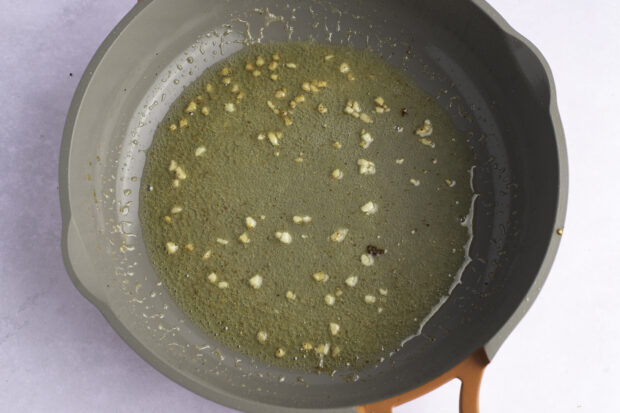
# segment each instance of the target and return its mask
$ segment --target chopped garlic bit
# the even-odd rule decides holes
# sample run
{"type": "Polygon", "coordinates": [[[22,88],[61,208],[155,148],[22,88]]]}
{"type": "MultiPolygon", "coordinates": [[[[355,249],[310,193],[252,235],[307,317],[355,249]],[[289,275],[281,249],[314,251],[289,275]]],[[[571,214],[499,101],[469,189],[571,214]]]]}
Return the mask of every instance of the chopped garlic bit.
{"type": "Polygon", "coordinates": [[[275,356],[279,358],[281,358],[285,356],[286,352],[284,348],[280,347],[276,350],[275,356]]]}
{"type": "Polygon", "coordinates": [[[367,215],[371,215],[376,213],[378,209],[378,205],[375,203],[371,201],[370,201],[360,207],[361,211],[365,213],[367,215]]]}
{"type": "Polygon", "coordinates": [[[178,188],[180,186],[180,182],[179,179],[175,179],[172,181],[172,185],[174,188],[178,188]]]}
{"type": "Polygon", "coordinates": [[[376,301],[376,297],[372,295],[367,295],[364,297],[364,301],[368,304],[374,304],[376,301]]]}
{"type": "Polygon", "coordinates": [[[308,82],[303,82],[301,86],[301,88],[305,91],[310,92],[311,90],[310,83],[308,82]]]}
{"type": "Polygon", "coordinates": [[[423,126],[422,126],[416,130],[416,134],[421,137],[427,137],[431,135],[433,131],[432,123],[429,119],[425,119],[424,122],[423,126]]]}
{"type": "Polygon", "coordinates": [[[336,149],[340,149],[342,148],[342,144],[338,141],[334,141],[332,144],[332,146],[336,149]]]}
{"type": "Polygon", "coordinates": [[[409,182],[415,186],[419,186],[420,184],[420,180],[413,178],[411,178],[409,182]]]}
{"type": "Polygon", "coordinates": [[[322,355],[327,355],[329,354],[330,344],[328,343],[324,343],[326,344],[321,344],[315,347],[315,350],[317,354],[322,355]]]}
{"type": "Polygon", "coordinates": [[[280,59],[280,57],[278,53],[274,53],[273,55],[272,53],[272,60],[277,61],[281,60],[280,59]]]}
{"type": "Polygon", "coordinates": [[[290,290],[288,290],[285,294],[285,296],[287,299],[292,301],[296,299],[296,293],[290,290]]]}
{"type": "Polygon", "coordinates": [[[261,67],[265,64],[265,59],[261,56],[259,55],[256,59],[255,64],[256,62],[256,66],[261,67]]]}
{"type": "Polygon", "coordinates": [[[368,254],[363,254],[360,258],[362,265],[367,266],[372,266],[374,263],[374,259],[372,255],[368,254]]]}
{"type": "Polygon", "coordinates": [[[324,298],[325,303],[329,306],[333,306],[335,303],[335,297],[331,294],[326,294],[324,298]]]}
{"type": "Polygon", "coordinates": [[[374,140],[369,132],[368,132],[364,129],[362,129],[360,136],[362,140],[360,143],[360,146],[365,149],[369,147],[369,146],[374,140]]]}
{"type": "Polygon", "coordinates": [[[171,131],[175,131],[177,128],[176,124],[172,124],[169,126],[169,130],[171,131]]]}
{"type": "Polygon", "coordinates": [[[181,212],[182,212],[183,208],[180,206],[176,205],[172,207],[170,211],[173,214],[177,214],[181,212]]]}
{"type": "Polygon", "coordinates": [[[284,65],[288,68],[292,69],[296,69],[297,67],[296,63],[288,62],[284,65]]]}
{"type": "Polygon", "coordinates": [[[184,180],[187,178],[187,175],[183,169],[179,166],[180,167],[177,167],[175,171],[177,179],[184,180]]]}
{"type": "Polygon", "coordinates": [[[456,181],[449,179],[445,179],[444,182],[450,187],[454,187],[456,185],[456,181]]]}
{"type": "Polygon", "coordinates": [[[294,216],[293,218],[293,222],[300,225],[303,224],[307,224],[311,222],[312,220],[313,219],[309,216],[294,216]]]}
{"type": "Polygon", "coordinates": [[[286,97],[287,93],[287,88],[283,87],[283,88],[276,90],[276,92],[274,94],[275,98],[279,99],[283,99],[286,97]]]}
{"type": "Polygon", "coordinates": [[[230,103],[226,103],[224,106],[225,111],[231,113],[235,112],[236,108],[234,103],[228,102],[230,103]]]}
{"type": "Polygon", "coordinates": [[[248,229],[252,229],[255,228],[257,223],[256,220],[249,216],[245,218],[245,224],[248,229]]]}
{"type": "Polygon", "coordinates": [[[261,71],[257,69],[253,71],[252,74],[255,77],[257,77],[261,75],[261,71]]]}
{"type": "Polygon", "coordinates": [[[278,75],[274,73],[273,72],[270,76],[270,79],[274,81],[277,81],[278,79],[278,75]]]}
{"type": "Polygon", "coordinates": [[[225,85],[229,85],[231,83],[232,79],[229,77],[226,77],[222,78],[222,83],[225,85]]]}
{"type": "Polygon", "coordinates": [[[191,101],[185,109],[185,113],[192,113],[196,112],[197,109],[197,105],[195,101],[191,101]]]}
{"type": "Polygon", "coordinates": [[[270,71],[274,71],[278,68],[279,64],[277,61],[273,61],[269,64],[268,68],[270,71]]]}
{"type": "Polygon", "coordinates": [[[274,146],[276,146],[280,145],[280,141],[278,139],[278,135],[274,132],[268,132],[267,134],[267,138],[268,138],[270,143],[274,146]]]}
{"type": "Polygon", "coordinates": [[[287,232],[285,232],[279,231],[275,233],[275,237],[285,244],[290,244],[292,241],[292,236],[287,232]]]}
{"type": "Polygon", "coordinates": [[[187,243],[185,246],[186,251],[191,252],[193,252],[195,248],[193,244],[191,243],[187,243]]]}
{"type": "Polygon", "coordinates": [[[350,67],[347,62],[343,62],[339,67],[339,71],[342,73],[346,74],[346,73],[350,72],[350,67]]]}
{"type": "Polygon", "coordinates": [[[377,313],[381,314],[383,312],[383,308],[382,307],[378,307],[377,309],[377,313]]]}
{"type": "Polygon", "coordinates": [[[267,340],[268,336],[267,332],[261,330],[260,332],[259,330],[256,336],[258,342],[262,344],[265,344],[267,340]]]}
{"type": "Polygon", "coordinates": [[[218,278],[216,273],[211,272],[207,277],[208,281],[214,284],[216,283],[218,278]]]}
{"type": "Polygon", "coordinates": [[[301,346],[302,350],[307,351],[309,351],[313,349],[313,345],[312,344],[308,342],[303,342],[301,346]]]}
{"type": "Polygon", "coordinates": [[[188,127],[189,126],[188,122],[186,118],[181,118],[179,122],[179,127],[184,128],[188,127]]]}
{"type": "Polygon", "coordinates": [[[229,242],[228,240],[220,238],[217,238],[216,241],[219,244],[223,245],[227,245],[229,242]]]}
{"type": "Polygon", "coordinates": [[[249,283],[251,287],[255,289],[259,289],[262,285],[263,281],[263,277],[261,275],[257,274],[255,275],[249,279],[249,283]]]}
{"type": "Polygon", "coordinates": [[[379,293],[384,296],[387,296],[388,292],[388,290],[383,288],[379,288],[379,293]]]}
{"type": "Polygon", "coordinates": [[[206,116],[207,115],[211,112],[210,111],[208,107],[204,106],[201,109],[201,113],[206,116]]]}
{"type": "Polygon", "coordinates": [[[331,240],[338,243],[343,242],[347,235],[349,231],[348,229],[344,228],[338,228],[330,237],[331,240]]]}
{"type": "Polygon", "coordinates": [[[326,105],[322,103],[321,103],[317,106],[317,110],[320,114],[324,114],[327,113],[328,110],[326,105]]]}
{"type": "Polygon", "coordinates": [[[169,167],[169,171],[175,171],[178,166],[177,162],[175,160],[171,160],[170,163],[169,167]]]}
{"type": "Polygon", "coordinates": [[[229,287],[229,283],[225,281],[221,281],[216,285],[221,289],[225,289],[229,287]]]}
{"type": "Polygon", "coordinates": [[[334,55],[332,54],[328,54],[330,55],[326,55],[324,58],[325,61],[329,61],[329,60],[333,59],[334,55]]]}
{"type": "Polygon", "coordinates": [[[164,216],[164,220],[166,223],[170,223],[172,222],[172,218],[169,216],[164,216]]]}
{"type": "Polygon", "coordinates": [[[365,113],[361,113],[359,119],[366,123],[373,123],[373,121],[370,117],[370,116],[365,113]]]}
{"type": "Polygon", "coordinates": [[[336,180],[340,180],[343,178],[344,174],[340,169],[334,169],[331,174],[331,178],[336,180]]]}
{"type": "Polygon", "coordinates": [[[339,324],[331,322],[329,324],[329,329],[331,334],[334,336],[338,334],[340,330],[340,328],[339,324]]]}
{"type": "Polygon", "coordinates": [[[398,159],[395,160],[396,164],[400,165],[404,163],[404,159],[402,158],[398,159]]]}
{"type": "Polygon", "coordinates": [[[265,135],[264,133],[260,133],[257,135],[257,139],[260,141],[264,140],[265,139],[265,135]]]}
{"type": "Polygon", "coordinates": [[[167,242],[165,246],[168,253],[168,254],[172,254],[171,255],[177,252],[179,248],[179,246],[173,242],[167,242]]]}
{"type": "Polygon", "coordinates": [[[344,109],[344,113],[348,114],[356,118],[360,118],[361,108],[359,102],[349,99],[346,104],[346,105],[344,109]]]}
{"type": "Polygon", "coordinates": [[[202,155],[206,152],[206,148],[203,146],[199,146],[195,151],[195,155],[196,157],[200,157],[202,155]]]}
{"type": "Polygon", "coordinates": [[[384,99],[380,96],[374,100],[374,101],[376,105],[375,110],[376,113],[382,113],[389,112],[390,108],[386,105],[384,99]]]}
{"type": "Polygon", "coordinates": [[[301,103],[305,102],[305,96],[303,95],[297,95],[296,97],[295,95],[294,101],[297,103],[301,103]]]}
{"type": "Polygon", "coordinates": [[[357,276],[352,276],[354,275],[350,276],[345,280],[345,283],[350,287],[355,287],[357,284],[359,280],[359,277],[357,276]]]}
{"type": "Polygon", "coordinates": [[[358,159],[357,163],[359,167],[359,173],[362,175],[374,175],[376,172],[376,168],[374,163],[370,161],[363,159],[358,159]]]}
{"type": "Polygon", "coordinates": [[[325,274],[327,273],[320,271],[322,272],[317,272],[312,275],[313,278],[318,282],[326,282],[329,278],[328,274],[325,274]]]}
{"type": "Polygon", "coordinates": [[[203,254],[202,259],[205,260],[209,259],[212,255],[212,251],[210,250],[208,250],[203,254]]]}
{"type": "Polygon", "coordinates": [[[427,138],[422,138],[418,140],[420,141],[419,142],[426,146],[433,148],[435,147],[435,144],[431,139],[427,138]]]}
{"type": "Polygon", "coordinates": [[[227,67],[225,67],[220,71],[220,75],[224,76],[228,76],[228,75],[232,74],[232,72],[231,68],[227,67]]]}
{"type": "Polygon", "coordinates": [[[245,244],[247,244],[251,242],[249,237],[247,233],[248,232],[245,232],[239,236],[239,241],[245,244]]]}

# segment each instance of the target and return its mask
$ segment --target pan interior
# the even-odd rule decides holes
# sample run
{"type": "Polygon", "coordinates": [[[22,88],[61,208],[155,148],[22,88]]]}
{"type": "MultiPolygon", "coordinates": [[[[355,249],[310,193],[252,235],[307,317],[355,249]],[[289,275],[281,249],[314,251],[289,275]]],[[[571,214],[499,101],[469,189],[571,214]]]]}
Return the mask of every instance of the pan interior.
{"type": "Polygon", "coordinates": [[[148,360],[185,386],[213,400],[240,408],[262,408],[247,401],[290,407],[334,407],[355,405],[391,396],[422,384],[441,374],[488,340],[512,314],[534,280],[548,245],[557,205],[558,159],[554,133],[548,112],[549,100],[548,80],[539,61],[526,46],[509,36],[473,3],[442,1],[349,2],[346,6],[318,1],[299,2],[235,0],[215,3],[193,0],[173,3],[163,0],[147,2],[126,27],[122,28],[90,77],[74,127],[69,157],[70,207],[89,272],[78,275],[115,328],[148,360]],[[265,366],[219,346],[186,320],[167,293],[147,259],[138,216],[138,197],[145,157],[155,129],[167,111],[169,104],[207,67],[252,42],[310,40],[374,49],[395,65],[400,66],[449,113],[455,125],[469,134],[475,156],[474,188],[479,195],[475,210],[471,265],[464,271],[462,282],[422,332],[385,363],[359,372],[338,371],[334,376],[311,374],[265,366]]]}

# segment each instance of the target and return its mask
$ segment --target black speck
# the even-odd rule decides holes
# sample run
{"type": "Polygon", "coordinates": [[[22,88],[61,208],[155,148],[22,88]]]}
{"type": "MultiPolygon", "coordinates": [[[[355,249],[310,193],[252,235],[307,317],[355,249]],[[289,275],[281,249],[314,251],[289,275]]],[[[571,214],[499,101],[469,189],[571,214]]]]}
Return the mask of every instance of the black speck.
{"type": "Polygon", "coordinates": [[[381,255],[385,253],[385,249],[382,249],[372,245],[368,245],[366,249],[367,253],[374,256],[381,255]]]}
{"type": "Polygon", "coordinates": [[[69,75],[71,77],[73,77],[73,73],[70,72],[69,75]]]}
{"type": "Polygon", "coordinates": [[[407,115],[408,115],[408,109],[406,108],[402,108],[401,111],[401,116],[403,116],[403,117],[407,115]]]}

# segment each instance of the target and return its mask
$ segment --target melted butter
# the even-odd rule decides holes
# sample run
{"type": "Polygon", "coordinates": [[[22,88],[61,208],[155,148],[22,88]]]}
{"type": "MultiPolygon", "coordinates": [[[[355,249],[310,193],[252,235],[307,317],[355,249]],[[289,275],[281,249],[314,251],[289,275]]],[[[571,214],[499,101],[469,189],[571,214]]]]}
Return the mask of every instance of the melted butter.
{"type": "Polygon", "coordinates": [[[462,133],[458,132],[436,102],[413,84],[404,74],[371,52],[311,43],[255,44],[208,69],[176,100],[158,128],[145,165],[139,213],[150,258],[167,289],[188,318],[219,342],[266,363],[307,370],[317,368],[328,371],[346,366],[359,368],[379,362],[417,333],[452,291],[468,261],[468,248],[472,238],[470,218],[475,198],[470,183],[471,154],[462,133]],[[428,118],[432,123],[431,146],[423,144],[416,132],[428,118]],[[360,174],[359,159],[373,162],[375,174],[360,174]],[[260,74],[245,69],[247,62],[257,66],[256,56],[263,56],[265,63],[255,68],[260,74]],[[325,81],[327,86],[307,91],[304,82],[325,81]],[[278,69],[269,70],[273,53],[279,54],[278,69]],[[168,241],[180,246],[175,254],[165,252],[168,241]],[[258,273],[263,281],[259,288],[248,281],[258,273]],[[311,216],[310,222],[295,223],[294,216],[311,216]],[[256,219],[256,227],[246,228],[246,216],[256,219]],[[359,106],[358,116],[345,112],[345,108],[359,106]],[[173,159],[186,177],[169,167],[173,159]],[[291,108],[290,101],[302,94],[304,99],[291,108]],[[353,276],[359,280],[352,288],[345,280],[353,276]],[[257,340],[257,332],[267,332],[267,340],[257,340]],[[191,101],[197,104],[196,112],[187,113],[191,101]],[[319,282],[312,275],[321,272],[327,275],[319,282]],[[170,214],[172,206],[182,206],[180,213],[170,214]],[[374,207],[364,212],[361,207],[371,202],[374,207]],[[347,230],[343,239],[331,235],[347,230]],[[221,75],[224,67],[231,68],[231,74],[221,75]],[[208,259],[202,258],[206,250],[212,251],[208,259]],[[377,256],[367,252],[385,251],[377,256]],[[199,147],[207,150],[196,156],[199,147]],[[188,125],[180,128],[182,118],[188,125]]]}

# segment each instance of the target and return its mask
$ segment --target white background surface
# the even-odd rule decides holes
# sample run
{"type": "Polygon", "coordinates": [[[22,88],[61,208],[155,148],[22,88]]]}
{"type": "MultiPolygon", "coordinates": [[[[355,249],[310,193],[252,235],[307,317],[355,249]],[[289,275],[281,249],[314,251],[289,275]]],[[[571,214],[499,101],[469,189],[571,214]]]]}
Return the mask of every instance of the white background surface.
{"type": "MultiPolygon", "coordinates": [[[[134,0],[42,0],[18,1],[0,0],[0,227],[0,411],[134,412],[143,411],[231,412],[174,384],[147,364],[120,339],[94,307],[73,288],[61,261],[59,204],[57,192],[57,164],[63,124],[73,92],[84,69],[100,42],[133,5],[134,0]]],[[[620,149],[620,110],[618,105],[620,54],[620,4],[612,0],[585,1],[491,0],[491,4],[520,32],[540,48],[553,70],[569,152],[570,190],[568,217],[560,250],[549,278],[536,303],[487,368],[481,391],[482,412],[620,412],[620,304],[620,270],[616,262],[620,257],[620,181],[618,177],[620,149]]],[[[398,409],[402,412],[457,412],[458,386],[455,382],[398,409]]]]}

